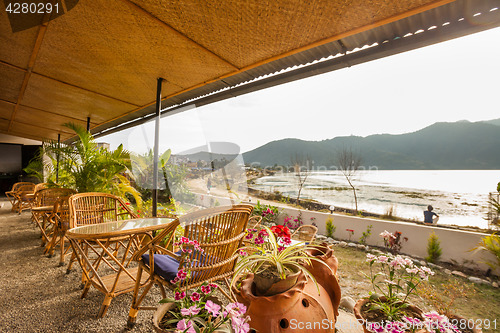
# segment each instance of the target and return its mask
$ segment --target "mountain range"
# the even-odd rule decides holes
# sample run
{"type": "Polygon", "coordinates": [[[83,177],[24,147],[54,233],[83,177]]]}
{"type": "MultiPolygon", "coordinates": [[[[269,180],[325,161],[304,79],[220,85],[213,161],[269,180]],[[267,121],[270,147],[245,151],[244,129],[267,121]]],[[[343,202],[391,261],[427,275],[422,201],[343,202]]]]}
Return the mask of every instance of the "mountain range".
{"type": "Polygon", "coordinates": [[[290,165],[292,157],[296,154],[307,155],[314,163],[314,167],[324,166],[328,167],[335,166],[336,156],[341,151],[346,149],[351,150],[361,157],[361,163],[365,168],[374,167],[379,169],[398,170],[436,169],[451,170],[500,169],[500,119],[477,122],[461,121],[450,123],[442,122],[436,123],[415,132],[397,135],[383,134],[371,135],[366,137],[352,136],[337,137],[320,141],[306,141],[298,139],[286,139],[270,142],[242,155],[246,165],[258,164],[262,167],[278,165],[290,165]]]}

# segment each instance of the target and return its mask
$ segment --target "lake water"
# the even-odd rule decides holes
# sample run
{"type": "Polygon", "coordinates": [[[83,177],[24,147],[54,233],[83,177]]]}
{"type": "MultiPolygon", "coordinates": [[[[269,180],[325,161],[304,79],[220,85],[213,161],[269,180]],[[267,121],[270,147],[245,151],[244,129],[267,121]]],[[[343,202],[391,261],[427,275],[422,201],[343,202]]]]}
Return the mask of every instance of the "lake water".
{"type": "MultiPolygon", "coordinates": [[[[389,209],[393,209],[396,216],[423,221],[423,212],[429,204],[433,206],[436,213],[440,216],[439,224],[446,224],[464,226],[488,227],[488,223],[484,218],[487,213],[488,192],[496,192],[497,184],[500,180],[500,170],[371,170],[357,173],[353,183],[357,190],[358,202],[358,209],[381,214],[386,213],[389,209]]],[[[309,198],[326,204],[349,208],[355,208],[353,193],[343,175],[338,171],[318,171],[311,173],[301,193],[301,198],[309,198]]],[[[259,178],[252,187],[265,191],[279,191],[291,197],[296,197],[298,188],[296,178],[293,174],[280,174],[273,176],[259,178]]]]}

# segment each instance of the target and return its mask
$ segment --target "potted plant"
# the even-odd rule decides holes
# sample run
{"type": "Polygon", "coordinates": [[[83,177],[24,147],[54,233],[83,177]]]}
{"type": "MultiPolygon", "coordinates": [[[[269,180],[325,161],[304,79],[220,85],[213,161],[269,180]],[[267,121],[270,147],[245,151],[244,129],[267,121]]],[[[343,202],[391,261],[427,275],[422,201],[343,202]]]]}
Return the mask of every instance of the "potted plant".
{"type": "Polygon", "coordinates": [[[366,332],[374,332],[367,323],[377,323],[382,326],[387,322],[396,322],[401,321],[404,317],[415,318],[419,320],[423,320],[422,311],[408,303],[408,297],[414,293],[419,283],[423,280],[427,280],[429,276],[434,274],[428,267],[416,267],[411,259],[400,256],[384,255],[376,256],[372,254],[367,254],[367,260],[370,266],[370,279],[373,289],[369,297],[359,300],[354,307],[354,313],[358,320],[362,321],[366,332]],[[373,271],[376,266],[381,267],[377,272],[373,271]]]}
{"type": "MultiPolygon", "coordinates": [[[[299,243],[291,244],[290,231],[287,227],[279,225],[271,228],[265,227],[259,230],[250,228],[246,239],[252,243],[240,249],[241,259],[235,269],[235,273],[232,283],[232,289],[238,301],[246,305],[248,309],[248,314],[251,318],[250,324],[253,329],[262,332],[273,333],[288,328],[301,328],[306,322],[311,323],[324,321],[332,324],[328,328],[317,330],[317,332],[334,332],[334,327],[338,306],[337,300],[332,298],[330,291],[338,288],[325,289],[307,267],[319,271],[318,266],[322,266],[326,270],[332,271],[330,267],[320,259],[319,250],[314,244],[299,243]]],[[[330,283],[337,283],[337,279],[332,279],[330,283]]],[[[328,260],[333,260],[329,255],[328,260]]]]}
{"type": "MultiPolygon", "coordinates": [[[[216,284],[206,283],[194,290],[186,290],[180,287],[182,281],[190,278],[190,271],[179,270],[175,278],[171,283],[177,285],[173,298],[166,298],[161,301],[162,305],[158,308],[153,316],[153,326],[156,332],[160,333],[173,332],[199,333],[224,332],[237,332],[246,333],[249,331],[248,316],[245,316],[246,306],[240,303],[235,302],[223,307],[212,294],[218,287],[216,284]]],[[[179,248],[183,260],[190,258],[184,254],[194,251],[203,251],[198,245],[197,241],[192,241],[182,236],[180,241],[173,245],[179,248]]]]}

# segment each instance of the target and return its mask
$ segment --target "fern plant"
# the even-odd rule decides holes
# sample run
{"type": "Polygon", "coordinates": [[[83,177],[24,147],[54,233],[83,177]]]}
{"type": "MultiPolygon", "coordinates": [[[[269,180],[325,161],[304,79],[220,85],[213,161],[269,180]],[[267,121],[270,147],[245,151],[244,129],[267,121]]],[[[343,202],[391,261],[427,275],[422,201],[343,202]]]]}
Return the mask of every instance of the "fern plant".
{"type": "Polygon", "coordinates": [[[428,256],[425,259],[429,262],[434,263],[438,261],[442,254],[442,250],[440,246],[440,242],[438,236],[433,232],[429,237],[427,247],[427,252],[428,256]]]}

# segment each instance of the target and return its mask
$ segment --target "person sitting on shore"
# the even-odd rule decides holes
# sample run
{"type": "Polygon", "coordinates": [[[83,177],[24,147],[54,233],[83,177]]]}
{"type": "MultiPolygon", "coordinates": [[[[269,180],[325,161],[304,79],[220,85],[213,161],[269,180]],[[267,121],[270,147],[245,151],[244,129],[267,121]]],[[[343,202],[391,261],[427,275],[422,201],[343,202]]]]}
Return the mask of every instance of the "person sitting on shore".
{"type": "Polygon", "coordinates": [[[427,211],[424,211],[424,223],[427,224],[437,224],[439,217],[436,213],[432,211],[433,209],[433,208],[430,204],[427,211]],[[434,217],[435,215],[435,219],[434,217]]]}

